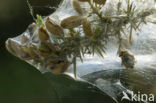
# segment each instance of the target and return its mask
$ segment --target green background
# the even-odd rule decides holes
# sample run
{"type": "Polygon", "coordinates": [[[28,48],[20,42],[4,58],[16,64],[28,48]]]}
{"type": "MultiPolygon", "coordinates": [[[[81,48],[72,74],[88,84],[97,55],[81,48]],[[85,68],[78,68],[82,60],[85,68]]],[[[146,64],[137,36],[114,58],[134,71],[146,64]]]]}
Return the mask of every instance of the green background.
{"type": "MultiPolygon", "coordinates": [[[[29,9],[27,5],[27,1],[25,0],[0,0],[0,103],[48,103],[52,100],[50,100],[49,86],[44,76],[38,71],[33,67],[25,62],[15,57],[8,52],[5,47],[5,42],[7,38],[15,37],[25,31],[28,25],[33,22],[33,20],[29,12],[29,9]]],[[[35,7],[34,8],[34,14],[39,14],[43,16],[47,15],[53,12],[54,10],[47,7],[47,6],[54,7],[52,6],[57,6],[59,4],[60,0],[29,0],[30,4],[35,7]]]]}

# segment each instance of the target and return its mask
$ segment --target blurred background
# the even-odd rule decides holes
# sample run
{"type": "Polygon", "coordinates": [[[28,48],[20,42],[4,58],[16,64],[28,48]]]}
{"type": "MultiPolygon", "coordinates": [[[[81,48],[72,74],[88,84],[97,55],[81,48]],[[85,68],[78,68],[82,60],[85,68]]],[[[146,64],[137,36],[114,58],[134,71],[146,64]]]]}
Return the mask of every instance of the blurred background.
{"type": "MultiPolygon", "coordinates": [[[[15,37],[25,31],[28,25],[33,22],[32,16],[30,15],[28,6],[27,4],[27,0],[0,0],[0,103],[50,103],[50,96],[48,93],[49,89],[46,80],[42,74],[33,67],[21,60],[15,57],[8,52],[5,47],[5,42],[7,38],[15,37]]],[[[29,2],[33,7],[34,11],[34,15],[39,14],[43,16],[44,16],[48,15],[56,10],[52,7],[57,7],[61,0],[29,0],[29,2]]]]}

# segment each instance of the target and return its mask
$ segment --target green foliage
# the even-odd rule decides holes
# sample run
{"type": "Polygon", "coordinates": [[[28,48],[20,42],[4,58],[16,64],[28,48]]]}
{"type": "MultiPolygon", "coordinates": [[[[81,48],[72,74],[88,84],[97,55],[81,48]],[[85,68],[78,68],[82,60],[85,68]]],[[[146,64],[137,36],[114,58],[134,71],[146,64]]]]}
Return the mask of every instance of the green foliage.
{"type": "Polygon", "coordinates": [[[54,75],[50,73],[47,73],[43,75],[47,78],[49,84],[51,85],[51,89],[50,90],[53,94],[51,96],[53,101],[51,102],[56,103],[105,103],[103,102],[112,103],[116,103],[112,98],[102,91],[97,87],[87,82],[83,81],[76,80],[67,75],[62,74],[60,75],[54,75]]]}
{"type": "Polygon", "coordinates": [[[44,26],[44,22],[41,16],[37,14],[36,17],[38,19],[35,20],[36,24],[40,27],[40,26],[44,26]]]}

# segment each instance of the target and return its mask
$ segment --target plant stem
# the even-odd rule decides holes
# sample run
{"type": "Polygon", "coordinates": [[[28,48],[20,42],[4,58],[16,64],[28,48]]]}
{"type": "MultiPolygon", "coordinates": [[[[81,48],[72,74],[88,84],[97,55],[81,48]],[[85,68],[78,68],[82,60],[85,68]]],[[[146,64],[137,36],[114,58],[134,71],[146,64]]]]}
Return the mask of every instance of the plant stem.
{"type": "Polygon", "coordinates": [[[102,16],[92,4],[90,0],[89,2],[88,2],[92,9],[95,14],[102,20],[103,20],[103,17],[102,16]]]}
{"type": "Polygon", "coordinates": [[[73,60],[73,64],[74,74],[75,79],[76,77],[76,57],[74,57],[73,60]]]}

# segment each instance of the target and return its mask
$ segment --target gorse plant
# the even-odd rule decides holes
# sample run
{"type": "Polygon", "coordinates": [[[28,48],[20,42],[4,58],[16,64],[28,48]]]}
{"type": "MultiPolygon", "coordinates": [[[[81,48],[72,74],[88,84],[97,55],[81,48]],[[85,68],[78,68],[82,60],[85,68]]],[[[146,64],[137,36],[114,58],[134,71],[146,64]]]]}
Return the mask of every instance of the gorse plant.
{"type": "MultiPolygon", "coordinates": [[[[115,7],[104,8],[107,4],[108,0],[71,0],[71,4],[73,8],[77,13],[79,15],[73,15],[65,18],[59,23],[52,18],[48,17],[43,20],[41,16],[37,15],[37,19],[35,19],[38,31],[38,35],[39,41],[26,43],[21,47],[22,49],[24,45],[25,50],[21,50],[29,56],[35,55],[33,59],[35,63],[38,63],[49,70],[53,73],[56,74],[64,72],[70,64],[73,64],[75,78],[76,76],[76,63],[78,57],[83,63],[83,57],[87,54],[94,55],[96,52],[100,57],[104,58],[103,54],[105,53],[107,43],[113,38],[118,39],[119,51],[124,48],[123,42],[123,38],[128,39],[127,43],[132,44],[133,32],[139,30],[140,24],[146,24],[146,17],[153,14],[153,9],[148,9],[140,11],[136,7],[135,3],[131,0],[126,0],[126,3],[124,3],[120,0],[116,3],[115,7]],[[83,3],[89,5],[87,7],[82,6],[83,3]],[[124,6],[126,5],[126,9],[124,6]]],[[[20,58],[24,59],[23,57],[20,58]]]]}
{"type": "MultiPolygon", "coordinates": [[[[83,57],[85,54],[89,54],[94,55],[95,53],[104,58],[103,54],[105,53],[106,47],[105,47],[110,38],[113,37],[118,38],[119,48],[119,49],[124,48],[122,45],[122,35],[124,34],[128,36],[130,45],[132,42],[132,34],[133,30],[138,30],[141,23],[146,23],[145,18],[146,17],[152,14],[152,10],[148,10],[140,12],[137,12],[136,7],[135,9],[135,4],[129,0],[127,0],[127,7],[126,9],[122,8],[122,2],[118,2],[116,10],[116,14],[111,16],[107,16],[103,15],[102,7],[105,6],[106,0],[101,0],[99,3],[98,0],[71,0],[71,3],[76,12],[81,16],[73,16],[66,18],[65,19],[61,21],[61,26],[66,29],[69,29],[69,34],[71,34],[67,36],[65,35],[54,38],[53,39],[57,45],[60,45],[61,51],[59,58],[60,57],[69,58],[73,58],[72,62],[74,66],[74,71],[76,71],[76,58],[80,58],[81,61],[83,61],[83,57]],[[83,2],[87,2],[90,6],[90,10],[91,12],[86,13],[86,11],[84,11],[78,1],[83,2]],[[129,34],[125,34],[125,30],[129,30],[129,34]],[[94,15],[94,19],[88,19],[94,15]],[[78,26],[80,30],[75,30],[78,26]],[[82,13],[89,14],[88,16],[87,16],[82,13]],[[82,33],[86,35],[82,37],[82,33]],[[59,40],[60,41],[62,42],[60,44],[59,40]]],[[[76,72],[73,73],[76,75],[76,72]]]]}

